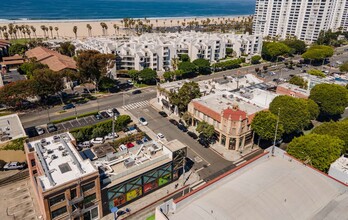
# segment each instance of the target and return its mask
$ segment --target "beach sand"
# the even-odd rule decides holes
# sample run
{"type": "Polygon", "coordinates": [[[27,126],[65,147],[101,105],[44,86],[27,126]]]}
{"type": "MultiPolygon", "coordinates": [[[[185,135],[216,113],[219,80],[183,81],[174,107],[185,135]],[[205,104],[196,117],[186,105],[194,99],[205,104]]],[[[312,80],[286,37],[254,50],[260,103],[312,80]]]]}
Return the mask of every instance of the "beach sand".
{"type": "MultiPolygon", "coordinates": [[[[44,33],[40,26],[44,25],[47,27],[52,26],[53,28],[52,35],[49,29],[49,38],[52,38],[53,33],[53,38],[62,39],[71,39],[76,37],[73,31],[73,27],[77,25],[77,38],[84,38],[89,37],[88,29],[86,28],[87,24],[90,24],[92,28],[91,33],[93,37],[101,37],[103,33],[100,23],[103,22],[108,26],[107,35],[110,36],[115,36],[115,30],[113,26],[115,23],[120,29],[116,31],[116,35],[121,35],[126,34],[124,28],[124,24],[120,21],[123,19],[115,19],[113,20],[61,20],[53,21],[49,20],[45,21],[36,21],[32,20],[24,21],[20,20],[12,21],[0,21],[0,26],[9,25],[7,24],[12,23],[15,25],[25,25],[34,26],[36,29],[36,37],[43,37],[44,33]],[[58,33],[54,30],[55,26],[59,28],[58,33]]],[[[149,18],[150,23],[147,23],[148,25],[153,24],[153,28],[166,26],[167,27],[180,25],[181,26],[184,21],[186,24],[191,21],[198,21],[205,20],[208,18],[199,17],[197,18],[149,18]]],[[[245,16],[213,17],[209,17],[211,23],[215,23],[216,20],[218,24],[219,22],[227,20],[239,21],[250,16],[245,16]]],[[[31,37],[35,37],[34,33],[31,33],[31,37]]],[[[144,23],[144,19],[139,19],[142,20],[144,23]]]]}

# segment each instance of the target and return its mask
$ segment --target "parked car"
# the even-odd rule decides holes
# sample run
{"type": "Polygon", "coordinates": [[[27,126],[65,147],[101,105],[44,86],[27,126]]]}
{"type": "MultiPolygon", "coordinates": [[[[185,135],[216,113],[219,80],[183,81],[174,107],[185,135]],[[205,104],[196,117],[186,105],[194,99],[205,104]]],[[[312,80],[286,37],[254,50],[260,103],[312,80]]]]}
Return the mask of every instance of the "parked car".
{"type": "Polygon", "coordinates": [[[63,105],[63,110],[67,110],[70,109],[75,108],[75,105],[71,103],[69,104],[68,104],[64,106],[63,105]]]}
{"type": "Polygon", "coordinates": [[[89,141],[85,141],[80,143],[79,142],[78,147],[83,148],[89,148],[93,146],[91,142],[89,141]]]}
{"type": "Polygon", "coordinates": [[[110,116],[108,117],[113,117],[114,115],[113,111],[111,110],[113,109],[109,109],[105,112],[110,116]]]}
{"type": "Polygon", "coordinates": [[[115,116],[119,116],[120,114],[120,112],[115,108],[113,108],[111,109],[115,116]]]}
{"type": "Polygon", "coordinates": [[[136,140],[136,144],[139,145],[143,144],[143,141],[141,140],[136,140]]]}
{"type": "Polygon", "coordinates": [[[177,126],[181,131],[186,132],[188,131],[186,127],[182,124],[180,123],[179,122],[177,126]]]}
{"type": "Polygon", "coordinates": [[[101,120],[103,118],[99,113],[94,116],[97,120],[101,120]]]}
{"type": "Polygon", "coordinates": [[[48,123],[47,125],[47,129],[49,133],[57,131],[59,129],[52,123],[48,123]]]}
{"type": "Polygon", "coordinates": [[[127,83],[132,86],[134,85],[132,81],[133,80],[127,80],[127,83]]]}
{"type": "Polygon", "coordinates": [[[128,143],[126,144],[127,148],[133,148],[135,145],[134,144],[130,142],[131,143],[128,143]]]}
{"type": "Polygon", "coordinates": [[[119,146],[119,150],[122,151],[126,151],[128,149],[126,145],[123,144],[119,146]]]}
{"type": "Polygon", "coordinates": [[[209,148],[209,141],[207,139],[203,138],[199,138],[198,141],[201,145],[207,148],[208,146],[209,148]]]}
{"type": "Polygon", "coordinates": [[[119,137],[118,136],[118,134],[114,132],[115,133],[110,133],[104,137],[104,140],[109,140],[115,138],[119,137]]]}
{"type": "Polygon", "coordinates": [[[35,129],[39,136],[40,135],[41,135],[45,133],[45,130],[42,128],[38,126],[36,127],[35,128],[35,129]]]}
{"type": "Polygon", "coordinates": [[[3,168],[3,170],[7,171],[8,170],[15,170],[19,169],[19,170],[27,168],[26,167],[26,163],[25,162],[21,163],[19,162],[10,162],[6,164],[5,164],[3,168]]]}
{"type": "Polygon", "coordinates": [[[198,137],[194,132],[188,131],[187,134],[191,137],[196,140],[198,137]]]}
{"type": "Polygon", "coordinates": [[[175,119],[169,119],[169,122],[176,126],[179,124],[175,119]]]}
{"type": "Polygon", "coordinates": [[[98,138],[95,138],[90,141],[93,145],[96,144],[103,144],[104,142],[104,138],[100,137],[96,137],[98,138]]]}
{"type": "Polygon", "coordinates": [[[276,75],[276,73],[272,71],[268,73],[270,74],[268,75],[276,75]]]}
{"type": "Polygon", "coordinates": [[[165,111],[160,111],[159,114],[163,117],[167,117],[168,116],[167,113],[163,112],[165,111]]]}
{"type": "Polygon", "coordinates": [[[132,94],[134,95],[142,93],[141,90],[136,90],[132,91],[132,94]]]}
{"type": "Polygon", "coordinates": [[[139,120],[140,123],[145,126],[149,124],[148,123],[144,117],[140,117],[139,120]]]}
{"type": "Polygon", "coordinates": [[[164,139],[165,137],[162,133],[158,133],[157,136],[158,139],[164,139]]]}
{"type": "Polygon", "coordinates": [[[104,118],[108,118],[111,116],[105,111],[100,111],[99,114],[104,118]]]}
{"type": "Polygon", "coordinates": [[[142,140],[144,143],[148,142],[148,140],[145,136],[142,140]]]}

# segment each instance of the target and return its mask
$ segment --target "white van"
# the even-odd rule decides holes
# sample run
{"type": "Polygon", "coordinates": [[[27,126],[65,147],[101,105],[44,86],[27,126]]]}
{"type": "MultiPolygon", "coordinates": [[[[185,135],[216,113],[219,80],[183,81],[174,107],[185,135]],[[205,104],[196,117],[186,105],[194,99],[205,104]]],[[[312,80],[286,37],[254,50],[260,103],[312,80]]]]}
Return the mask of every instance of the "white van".
{"type": "Polygon", "coordinates": [[[104,142],[104,138],[100,137],[99,137],[92,139],[90,142],[93,144],[103,144],[104,142]]]}

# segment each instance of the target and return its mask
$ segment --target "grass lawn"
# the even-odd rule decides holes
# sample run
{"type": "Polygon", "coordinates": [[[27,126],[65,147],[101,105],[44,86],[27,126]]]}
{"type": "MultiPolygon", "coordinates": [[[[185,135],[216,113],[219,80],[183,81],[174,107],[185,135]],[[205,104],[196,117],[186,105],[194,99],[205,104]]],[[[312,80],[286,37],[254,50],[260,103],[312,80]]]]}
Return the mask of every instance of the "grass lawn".
{"type": "Polygon", "coordinates": [[[155,214],[152,215],[145,219],[148,220],[155,220],[155,214]]]}
{"type": "Polygon", "coordinates": [[[147,87],[149,86],[146,84],[138,83],[134,83],[134,86],[138,88],[142,88],[147,87]]]}
{"type": "Polygon", "coordinates": [[[13,44],[26,44],[30,41],[27,39],[21,38],[23,39],[12,39],[9,41],[13,44]]]}

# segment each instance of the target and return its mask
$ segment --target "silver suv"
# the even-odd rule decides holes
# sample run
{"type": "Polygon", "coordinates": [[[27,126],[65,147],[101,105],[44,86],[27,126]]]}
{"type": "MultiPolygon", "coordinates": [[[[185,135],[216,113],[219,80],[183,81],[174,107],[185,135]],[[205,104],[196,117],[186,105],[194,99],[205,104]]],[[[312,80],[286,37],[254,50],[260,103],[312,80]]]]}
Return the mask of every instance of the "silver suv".
{"type": "Polygon", "coordinates": [[[24,161],[23,163],[17,162],[10,162],[6,164],[5,165],[3,168],[3,170],[7,171],[8,170],[25,169],[26,168],[26,164],[24,161]]]}

